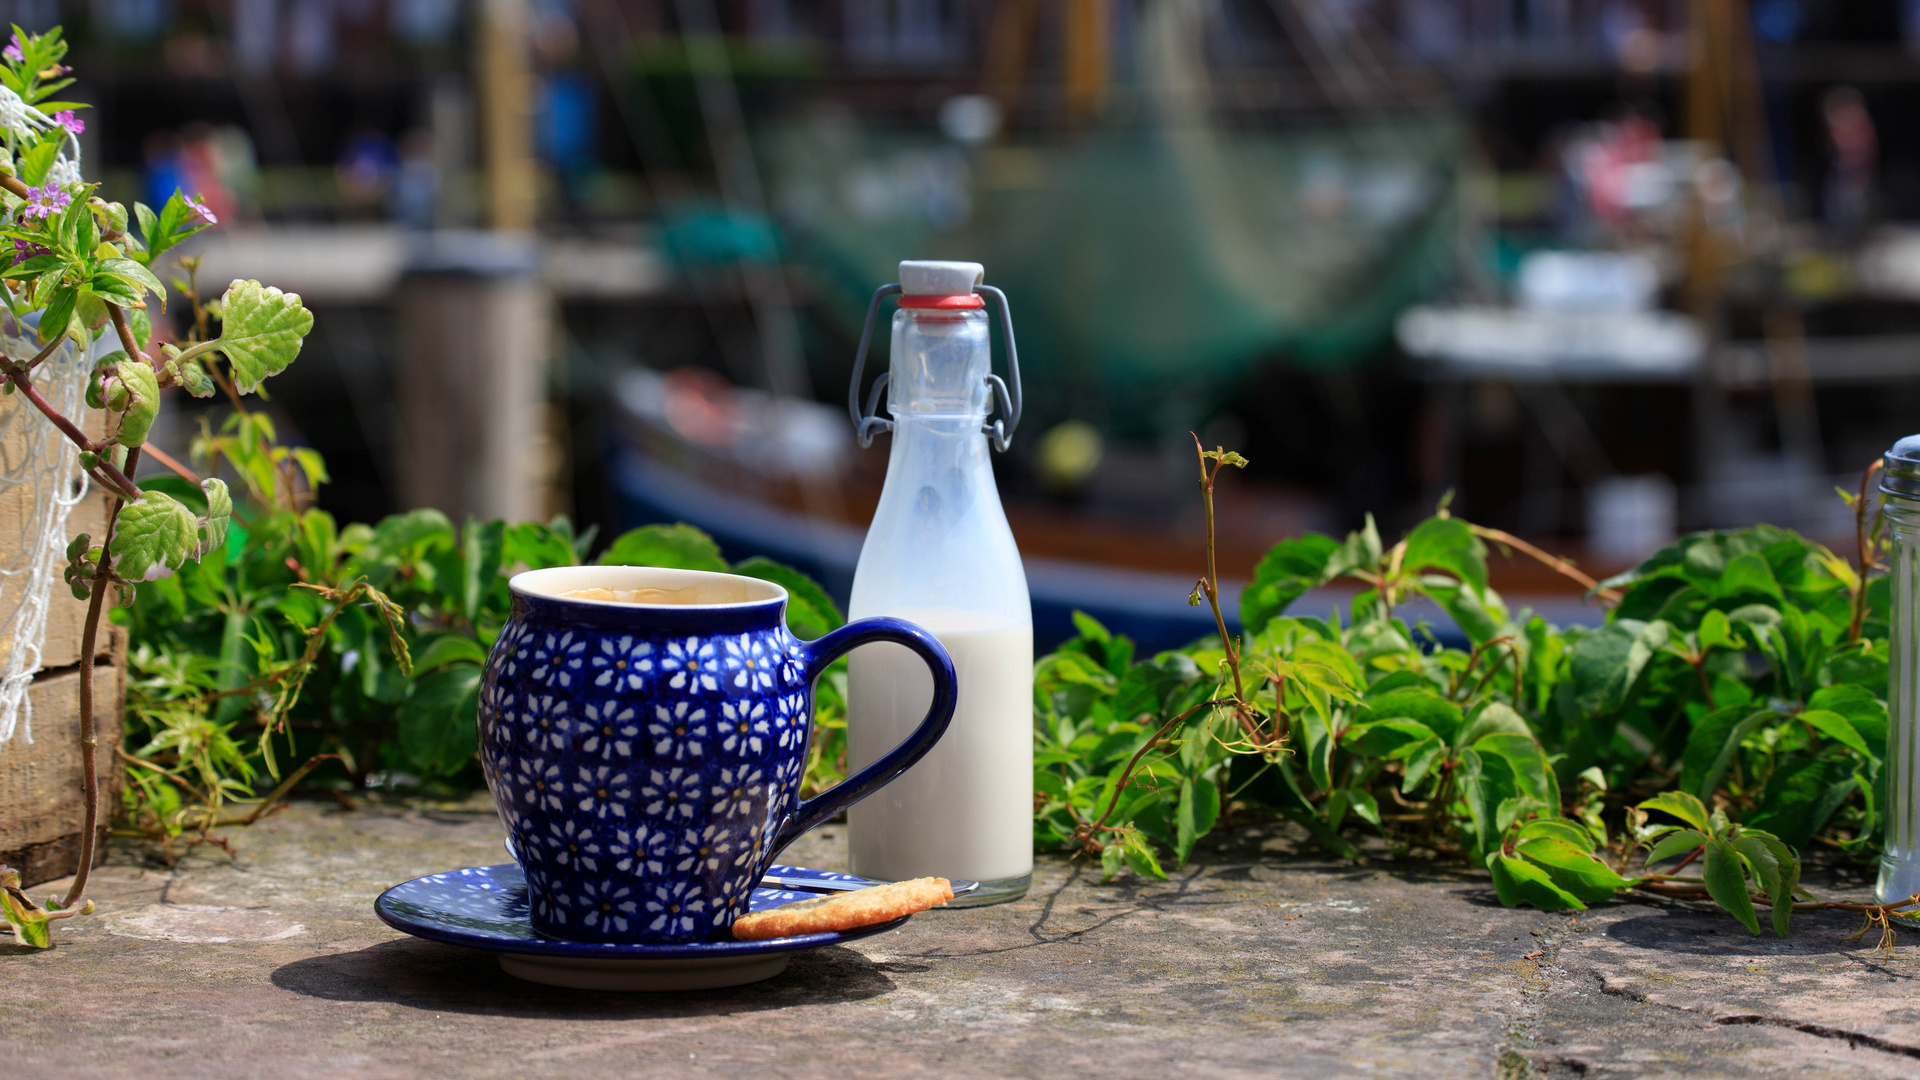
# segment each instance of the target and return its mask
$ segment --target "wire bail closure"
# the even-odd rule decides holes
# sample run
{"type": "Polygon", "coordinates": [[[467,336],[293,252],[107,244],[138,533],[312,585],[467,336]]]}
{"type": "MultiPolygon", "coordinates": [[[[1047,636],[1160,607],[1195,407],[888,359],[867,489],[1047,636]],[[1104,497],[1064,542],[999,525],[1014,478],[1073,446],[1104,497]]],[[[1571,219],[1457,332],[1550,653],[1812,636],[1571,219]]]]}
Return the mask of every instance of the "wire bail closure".
{"type": "MultiPolygon", "coordinates": [[[[875,435],[883,431],[891,432],[894,426],[893,419],[879,415],[879,408],[890,381],[890,372],[884,372],[876,379],[863,406],[860,393],[864,369],[875,322],[882,301],[886,296],[903,294],[902,284],[894,283],[877,288],[871,299],[857,348],[848,400],[849,414],[855,426],[860,448],[869,448],[875,435]]],[[[986,378],[1001,418],[982,425],[982,431],[989,436],[995,449],[1001,452],[1008,451],[1022,412],[1022,392],[1009,305],[1005,293],[996,287],[977,283],[972,291],[997,299],[1011,383],[989,372],[986,378]]]]}

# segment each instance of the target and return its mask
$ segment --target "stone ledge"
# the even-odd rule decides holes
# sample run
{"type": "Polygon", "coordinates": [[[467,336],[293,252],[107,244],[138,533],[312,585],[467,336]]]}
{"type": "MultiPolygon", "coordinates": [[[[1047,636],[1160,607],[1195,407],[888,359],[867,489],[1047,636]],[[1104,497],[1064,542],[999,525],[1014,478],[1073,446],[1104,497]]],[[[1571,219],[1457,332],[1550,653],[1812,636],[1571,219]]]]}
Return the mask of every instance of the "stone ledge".
{"type": "MultiPolygon", "coordinates": [[[[122,847],[95,877],[99,913],[63,927],[57,950],[0,957],[16,993],[0,997],[0,1022],[15,1069],[32,1076],[186,1078],[711,1076],[785,1078],[1343,1077],[1913,1077],[1920,1025],[1920,948],[1902,943],[1888,960],[1839,940],[1855,923],[1832,915],[1801,920],[1789,939],[1752,938],[1727,917],[1680,904],[1624,902],[1573,915],[1500,908],[1483,874],[1428,863],[1347,864],[1314,856],[1290,829],[1240,828],[1164,883],[1127,878],[1102,884],[1094,867],[1046,857],[1028,898],[994,908],[926,913],[893,934],[802,955],[777,979],[736,989],[667,995],[596,994],[540,987],[505,976],[490,956],[398,935],[374,918],[370,903],[384,887],[423,873],[503,860],[498,819],[472,804],[375,806],[352,812],[308,802],[234,833],[237,861],[203,846],[170,870],[143,864],[122,847]]],[[[785,858],[831,869],[845,857],[841,825],[807,835],[785,858]]],[[[1816,892],[1860,896],[1859,883],[1814,880],[1816,892]]]]}

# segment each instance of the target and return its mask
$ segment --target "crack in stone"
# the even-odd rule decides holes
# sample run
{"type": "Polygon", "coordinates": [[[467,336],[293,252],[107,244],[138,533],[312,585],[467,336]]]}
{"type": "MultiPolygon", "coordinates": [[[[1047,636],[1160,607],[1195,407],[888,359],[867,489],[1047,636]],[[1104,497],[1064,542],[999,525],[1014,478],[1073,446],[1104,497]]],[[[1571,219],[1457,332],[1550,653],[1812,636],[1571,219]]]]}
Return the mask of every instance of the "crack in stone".
{"type": "Polygon", "coordinates": [[[1557,969],[1560,949],[1570,931],[1564,921],[1552,920],[1539,934],[1536,952],[1532,954],[1533,959],[1521,961],[1533,965],[1531,972],[1523,969],[1523,983],[1519,1004],[1509,1018],[1505,1042],[1496,1063],[1496,1080],[1538,1080],[1540,1074],[1535,1065],[1548,1063],[1526,1051],[1535,1041],[1539,1015],[1552,988],[1552,981],[1546,973],[1557,969]]]}
{"type": "Polygon", "coordinates": [[[1845,1041],[1853,1048],[1868,1048],[1891,1054],[1920,1059],[1920,1048],[1893,1042],[1875,1036],[1817,1024],[1755,1014],[1733,1014],[1714,1017],[1711,1023],[1722,1026],[1745,1025],[1762,1025],[1798,1031],[1818,1037],[1845,1041]]]}

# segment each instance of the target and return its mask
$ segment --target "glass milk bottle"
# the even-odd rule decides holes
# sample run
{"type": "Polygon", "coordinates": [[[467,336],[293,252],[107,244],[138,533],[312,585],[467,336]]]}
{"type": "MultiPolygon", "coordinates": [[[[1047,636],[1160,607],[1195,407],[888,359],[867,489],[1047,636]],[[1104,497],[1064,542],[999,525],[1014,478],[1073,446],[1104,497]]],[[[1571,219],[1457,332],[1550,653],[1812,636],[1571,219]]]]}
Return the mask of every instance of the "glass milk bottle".
{"type": "MultiPolygon", "coordinates": [[[[909,772],[849,810],[850,869],[856,875],[886,880],[933,876],[978,880],[982,887],[951,906],[972,906],[1012,900],[1026,893],[1032,874],[1032,622],[1024,571],[990,470],[989,435],[1002,451],[1018,417],[1019,383],[1004,295],[982,284],[981,266],[971,263],[902,262],[900,283],[876,292],[868,318],[868,334],[883,295],[901,294],[892,328],[890,372],[884,377],[890,421],[859,409],[859,379],[868,336],[863,335],[850,403],[864,446],[877,429],[893,431],[885,486],[862,550],[852,587],[849,618],[894,615],[934,632],[953,658],[959,685],[957,712],[943,740],[909,772]],[[1014,389],[991,374],[988,313],[976,288],[998,297],[1014,389]],[[1002,420],[987,423],[997,399],[1002,420]]],[[[925,713],[932,696],[926,665],[901,646],[883,643],[860,647],[848,659],[848,764],[857,769],[898,743],[925,713]]],[[[876,383],[868,409],[882,391],[876,383]]]]}
{"type": "Polygon", "coordinates": [[[1880,484],[1890,540],[1890,628],[1888,705],[1889,723],[1885,762],[1886,832],[1877,890],[1881,903],[1893,903],[1920,892],[1920,434],[1900,439],[1884,456],[1880,484]]]}

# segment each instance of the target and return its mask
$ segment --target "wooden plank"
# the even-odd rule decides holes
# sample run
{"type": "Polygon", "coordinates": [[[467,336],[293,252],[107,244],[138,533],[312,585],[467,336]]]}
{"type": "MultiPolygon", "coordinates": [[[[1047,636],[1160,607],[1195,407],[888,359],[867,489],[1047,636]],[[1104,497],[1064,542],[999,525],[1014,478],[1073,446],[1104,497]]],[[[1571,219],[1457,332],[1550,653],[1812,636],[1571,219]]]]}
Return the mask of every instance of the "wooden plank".
{"type": "MultiPolygon", "coordinates": [[[[29,691],[33,705],[35,742],[28,744],[17,736],[0,755],[0,861],[20,870],[28,886],[72,873],[84,820],[80,795],[82,772],[77,742],[79,671],[68,671],[40,677],[29,691]]],[[[124,655],[117,653],[96,667],[95,719],[99,727],[98,768],[102,781],[102,834],[118,798],[122,772],[113,752],[121,740],[125,685],[123,667],[113,663],[124,655]]]]}

